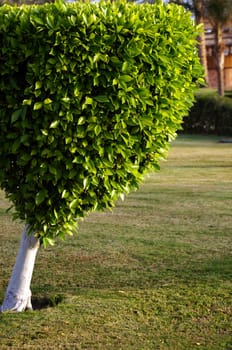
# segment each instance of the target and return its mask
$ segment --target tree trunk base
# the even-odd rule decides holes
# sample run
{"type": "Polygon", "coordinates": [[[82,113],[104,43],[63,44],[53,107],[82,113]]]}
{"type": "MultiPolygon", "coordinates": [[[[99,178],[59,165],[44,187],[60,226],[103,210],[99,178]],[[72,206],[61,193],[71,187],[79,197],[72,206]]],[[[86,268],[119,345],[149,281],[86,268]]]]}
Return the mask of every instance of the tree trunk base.
{"type": "Polygon", "coordinates": [[[31,292],[30,287],[34,266],[37,253],[39,246],[39,240],[32,234],[28,234],[28,227],[26,225],[23,233],[19,250],[14,267],[10,281],[7,289],[3,303],[0,309],[0,312],[4,312],[9,311],[19,312],[27,310],[32,310],[31,296],[31,292]]]}
{"type": "Polygon", "coordinates": [[[0,312],[21,312],[27,310],[33,310],[32,304],[31,301],[31,291],[29,296],[23,298],[19,296],[15,295],[11,292],[8,292],[5,297],[4,302],[4,303],[0,308],[0,312]]]}

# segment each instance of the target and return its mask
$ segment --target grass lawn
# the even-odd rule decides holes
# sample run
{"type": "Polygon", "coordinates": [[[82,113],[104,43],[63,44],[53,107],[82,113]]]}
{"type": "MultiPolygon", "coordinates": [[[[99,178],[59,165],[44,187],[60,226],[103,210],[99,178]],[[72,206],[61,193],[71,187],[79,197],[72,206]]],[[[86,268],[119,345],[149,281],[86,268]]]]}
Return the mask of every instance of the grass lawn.
{"type": "MultiPolygon", "coordinates": [[[[200,88],[199,91],[201,94],[212,95],[217,95],[218,93],[217,89],[215,88],[211,88],[205,87],[207,88],[200,88]]],[[[225,92],[225,96],[228,97],[232,97],[232,90],[230,89],[226,89],[225,92]]]]}
{"type": "MultiPolygon", "coordinates": [[[[218,142],[219,138],[181,136],[173,143],[167,162],[162,162],[160,172],[148,176],[138,191],[131,193],[123,202],[119,200],[113,212],[93,213],[80,224],[79,234],[46,250],[41,249],[38,255],[32,283],[33,296],[35,311],[16,314],[10,313],[0,314],[0,349],[38,349],[137,350],[180,350],[185,349],[232,350],[232,165],[232,144],[218,142]]],[[[2,301],[18,248],[22,224],[11,221],[11,215],[5,213],[5,208],[9,205],[0,191],[0,301],[2,301]]]]}

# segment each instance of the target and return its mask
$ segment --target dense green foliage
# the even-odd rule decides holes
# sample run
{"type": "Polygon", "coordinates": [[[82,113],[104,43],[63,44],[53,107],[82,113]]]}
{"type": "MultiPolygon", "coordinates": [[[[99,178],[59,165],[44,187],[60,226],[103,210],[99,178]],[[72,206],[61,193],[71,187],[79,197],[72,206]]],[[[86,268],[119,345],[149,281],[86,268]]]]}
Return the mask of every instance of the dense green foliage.
{"type": "Polygon", "coordinates": [[[9,4],[19,6],[25,4],[31,5],[34,4],[43,4],[49,2],[54,2],[54,0],[0,0],[0,6],[1,6],[5,4],[9,4]]]}
{"type": "Polygon", "coordinates": [[[158,162],[165,154],[170,140],[174,138],[176,130],[181,127],[182,119],[193,103],[194,89],[198,84],[202,72],[195,47],[197,31],[188,13],[176,5],[143,5],[117,2],[96,4],[80,3],[66,4],[62,3],[16,7],[4,6],[0,8],[0,161],[1,165],[0,184],[15,207],[17,216],[25,220],[46,244],[57,236],[62,237],[73,229],[76,218],[84,216],[85,212],[111,207],[119,195],[137,187],[145,171],[158,167],[158,162]]]}
{"type": "Polygon", "coordinates": [[[232,98],[227,96],[223,97],[213,92],[205,93],[203,90],[196,93],[196,101],[190,111],[189,117],[185,120],[183,128],[184,132],[193,133],[215,134],[222,135],[232,135],[232,98]]]}

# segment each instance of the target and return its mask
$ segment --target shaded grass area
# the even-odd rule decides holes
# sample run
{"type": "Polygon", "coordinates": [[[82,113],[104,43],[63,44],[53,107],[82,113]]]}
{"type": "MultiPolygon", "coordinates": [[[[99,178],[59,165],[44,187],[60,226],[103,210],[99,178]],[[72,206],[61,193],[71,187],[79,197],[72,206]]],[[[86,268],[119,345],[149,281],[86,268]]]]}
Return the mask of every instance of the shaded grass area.
{"type": "MultiPolygon", "coordinates": [[[[216,88],[211,88],[205,87],[207,88],[200,88],[198,92],[197,93],[205,94],[210,95],[208,94],[217,95],[218,93],[218,92],[216,88]]],[[[232,97],[232,90],[230,89],[226,89],[225,92],[225,96],[228,97],[232,97]]]]}
{"type": "MultiPolygon", "coordinates": [[[[32,284],[35,311],[18,314],[5,313],[0,315],[1,349],[63,349],[146,350],[187,349],[228,350],[232,349],[232,218],[231,214],[232,194],[232,175],[231,171],[232,145],[219,143],[219,138],[181,136],[172,146],[167,163],[163,162],[159,173],[148,176],[138,191],[131,193],[124,202],[119,201],[113,211],[92,214],[80,224],[79,234],[46,250],[41,249],[38,256],[32,284]]],[[[0,192],[0,297],[2,301],[11,271],[19,242],[22,225],[11,221],[10,213],[6,215],[4,210],[9,205],[0,192]]]]}

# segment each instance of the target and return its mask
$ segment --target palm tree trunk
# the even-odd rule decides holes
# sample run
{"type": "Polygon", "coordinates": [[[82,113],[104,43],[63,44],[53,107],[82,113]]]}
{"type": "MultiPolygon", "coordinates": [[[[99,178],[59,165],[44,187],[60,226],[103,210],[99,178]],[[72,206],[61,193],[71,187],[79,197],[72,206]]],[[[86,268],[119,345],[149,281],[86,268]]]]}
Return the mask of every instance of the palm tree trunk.
{"type": "Polygon", "coordinates": [[[217,23],[216,27],[215,25],[216,33],[216,62],[217,66],[218,84],[218,91],[219,95],[224,96],[224,51],[223,34],[222,25],[219,23],[217,23]]]}
{"type": "Polygon", "coordinates": [[[23,311],[26,309],[32,309],[31,298],[31,292],[30,287],[35,261],[39,246],[39,240],[32,234],[28,234],[28,226],[26,225],[24,229],[19,250],[14,267],[13,271],[6,293],[5,298],[2,305],[0,310],[1,312],[8,311],[16,311],[18,312],[23,311]]]}
{"type": "MultiPolygon", "coordinates": [[[[205,77],[205,81],[207,86],[208,84],[208,70],[207,57],[206,46],[205,33],[204,30],[198,38],[198,43],[199,41],[198,47],[200,60],[202,65],[204,67],[205,77]]],[[[203,4],[202,0],[195,0],[194,4],[195,9],[196,21],[197,24],[201,24],[204,26],[203,6],[203,4]]]]}

